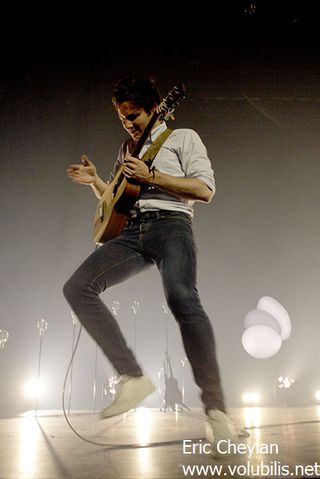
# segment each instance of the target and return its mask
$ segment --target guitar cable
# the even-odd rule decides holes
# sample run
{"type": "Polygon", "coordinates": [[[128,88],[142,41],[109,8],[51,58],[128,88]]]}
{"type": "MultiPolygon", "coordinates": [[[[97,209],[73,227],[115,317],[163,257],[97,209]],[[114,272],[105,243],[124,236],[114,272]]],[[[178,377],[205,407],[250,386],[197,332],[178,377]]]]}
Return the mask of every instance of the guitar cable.
{"type": "MultiPolygon", "coordinates": [[[[154,447],[166,446],[181,445],[183,439],[175,439],[168,441],[149,442],[144,444],[135,443],[127,444],[117,444],[106,442],[98,442],[86,437],[79,433],[71,423],[66,412],[65,403],[65,394],[67,382],[74,359],[79,343],[82,330],[82,324],[80,327],[78,335],[66,372],[62,390],[62,408],[65,419],[68,425],[75,435],[79,437],[83,441],[93,445],[115,450],[128,449],[140,449],[154,447]]],[[[246,426],[239,429],[239,438],[246,438],[251,436],[249,430],[260,429],[267,429],[276,427],[291,426],[295,426],[305,424],[319,424],[320,420],[308,420],[304,421],[295,421],[282,424],[278,423],[265,424],[258,426],[246,426]]],[[[194,418],[200,418],[197,414],[187,411],[185,414],[194,418]]],[[[198,437],[191,439],[195,441],[203,440],[207,439],[198,437]]],[[[113,425],[119,424],[123,420],[121,419],[113,425]]],[[[134,413],[130,413],[131,416],[134,413]]]]}
{"type": "MultiPolygon", "coordinates": [[[[168,441],[150,442],[142,444],[136,443],[116,444],[112,443],[102,442],[95,441],[86,437],[79,433],[71,423],[66,412],[65,401],[65,395],[67,382],[69,375],[79,343],[82,330],[82,324],[80,327],[73,351],[66,372],[62,390],[62,404],[63,414],[68,425],[75,435],[84,441],[95,446],[106,447],[110,449],[138,449],[142,448],[155,447],[175,445],[181,444],[184,439],[177,439],[168,441]]],[[[116,425],[123,421],[121,418],[116,425]]],[[[195,438],[196,441],[200,438],[195,438]]],[[[133,413],[129,414],[132,415],[133,413]]]]}
{"type": "Polygon", "coordinates": [[[68,425],[75,434],[81,439],[86,442],[99,446],[111,446],[111,444],[103,443],[98,443],[100,442],[93,441],[81,435],[73,426],[69,420],[69,419],[66,412],[65,403],[65,396],[66,386],[69,375],[79,343],[82,330],[82,325],[80,325],[80,327],[74,348],[72,352],[71,358],[68,365],[63,385],[62,392],[62,407],[64,416],[66,421],[68,425]]]}
{"type": "MultiPolygon", "coordinates": [[[[71,423],[66,412],[65,403],[65,394],[67,382],[74,359],[79,343],[83,327],[81,324],[78,334],[66,372],[62,390],[62,408],[65,419],[68,425],[75,435],[85,442],[97,446],[113,449],[140,449],[144,448],[177,445],[181,444],[183,438],[179,439],[175,439],[168,441],[149,442],[144,444],[134,443],[116,444],[112,443],[95,441],[80,434],[71,423]]],[[[282,424],[278,423],[267,424],[258,426],[244,427],[240,428],[239,438],[246,438],[250,436],[249,430],[262,429],[287,426],[291,425],[312,424],[316,423],[319,424],[320,420],[307,420],[305,421],[299,421],[282,424]]],[[[190,417],[199,419],[199,415],[188,411],[183,413],[190,417]]],[[[205,439],[207,438],[193,438],[193,440],[205,439]]],[[[119,424],[123,419],[114,424],[119,424]]],[[[133,413],[130,413],[131,416],[133,413]]]]}
{"type": "MultiPolygon", "coordinates": [[[[67,382],[79,343],[83,327],[81,324],[78,334],[66,372],[63,384],[62,393],[62,408],[65,419],[68,425],[75,435],[85,442],[96,446],[105,447],[112,449],[134,449],[175,445],[181,444],[184,439],[176,439],[168,441],[158,442],[151,442],[143,444],[136,443],[120,444],[116,444],[112,443],[95,441],[80,434],[71,423],[66,412],[65,401],[65,395],[67,382]]],[[[258,426],[244,427],[240,429],[239,437],[249,437],[250,435],[249,430],[270,428],[293,425],[310,424],[319,423],[319,420],[308,420],[306,421],[299,421],[282,424],[280,423],[267,424],[258,426]]],[[[185,414],[194,418],[200,418],[197,414],[187,411],[185,414]]],[[[197,437],[193,440],[205,439],[197,437]]],[[[122,422],[122,418],[119,422],[122,422]]]]}

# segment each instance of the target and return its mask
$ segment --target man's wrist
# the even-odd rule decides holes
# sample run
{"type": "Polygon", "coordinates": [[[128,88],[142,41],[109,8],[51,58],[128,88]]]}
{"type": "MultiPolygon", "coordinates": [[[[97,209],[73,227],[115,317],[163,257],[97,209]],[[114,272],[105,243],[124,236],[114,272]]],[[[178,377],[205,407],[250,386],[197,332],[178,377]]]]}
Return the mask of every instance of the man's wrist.
{"type": "Polygon", "coordinates": [[[96,176],[95,176],[92,183],[90,184],[94,187],[98,189],[105,188],[106,184],[107,185],[98,175],[96,176]]]}
{"type": "Polygon", "coordinates": [[[97,187],[98,183],[98,178],[99,177],[95,176],[92,181],[91,184],[92,186],[97,187]]]}

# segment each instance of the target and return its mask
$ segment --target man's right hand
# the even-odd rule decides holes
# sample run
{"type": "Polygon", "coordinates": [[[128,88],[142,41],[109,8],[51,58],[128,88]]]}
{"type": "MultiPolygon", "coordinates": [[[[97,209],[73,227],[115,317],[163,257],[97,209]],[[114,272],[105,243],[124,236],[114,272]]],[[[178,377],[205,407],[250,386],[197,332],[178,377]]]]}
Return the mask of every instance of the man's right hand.
{"type": "Polygon", "coordinates": [[[80,184],[89,185],[93,185],[97,179],[97,170],[95,166],[89,159],[86,155],[82,155],[81,160],[82,164],[74,164],[70,165],[66,172],[70,179],[74,182],[80,184]]]}

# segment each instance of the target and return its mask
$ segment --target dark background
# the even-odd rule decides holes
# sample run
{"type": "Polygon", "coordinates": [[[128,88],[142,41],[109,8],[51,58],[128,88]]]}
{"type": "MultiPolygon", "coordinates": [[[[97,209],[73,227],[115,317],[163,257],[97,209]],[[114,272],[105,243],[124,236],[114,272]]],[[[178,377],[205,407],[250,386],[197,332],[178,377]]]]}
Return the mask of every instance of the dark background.
{"type": "MultiPolygon", "coordinates": [[[[23,396],[24,383],[37,374],[39,348],[38,319],[48,320],[48,330],[43,339],[41,378],[45,384],[45,392],[39,407],[60,409],[62,384],[71,353],[73,329],[70,311],[62,295],[62,285],[84,258],[93,250],[92,223],[97,200],[86,187],[71,184],[64,171],[85,152],[96,164],[101,176],[107,177],[125,133],[118,121],[110,101],[113,83],[122,76],[154,75],[164,96],[175,83],[183,81],[187,88],[187,97],[177,108],[175,122],[169,126],[194,128],[206,144],[216,175],[217,193],[211,205],[195,204],[194,230],[199,251],[198,277],[200,296],[213,323],[228,405],[240,405],[242,393],[247,390],[260,390],[264,404],[274,404],[273,385],[279,375],[295,378],[299,391],[292,400],[296,404],[312,404],[314,390],[320,387],[318,350],[319,338],[319,176],[320,118],[319,11],[318,2],[243,2],[214,5],[154,5],[147,7],[122,5],[102,7],[97,2],[86,6],[61,6],[54,4],[37,7],[12,5],[2,8],[0,101],[1,155],[1,306],[0,329],[10,331],[9,340],[0,352],[0,414],[8,415],[32,408],[34,403],[23,396]],[[273,296],[288,310],[292,321],[292,334],[275,356],[261,361],[252,357],[242,348],[243,319],[263,295],[273,296]]],[[[129,342],[133,346],[134,328],[132,303],[139,300],[140,306],[137,316],[137,353],[146,370],[164,388],[158,373],[163,365],[165,345],[165,316],[162,305],[164,301],[157,270],[152,270],[104,293],[105,302],[119,301],[118,319],[129,342]]],[[[96,348],[84,331],[74,365],[72,405],[76,408],[91,408],[96,348]]],[[[191,406],[199,405],[198,391],[193,382],[188,364],[182,367],[184,356],[178,329],[168,313],[169,350],[175,375],[185,386],[185,402],[191,406]]],[[[103,403],[102,388],[112,370],[98,351],[97,408],[103,403]]],[[[162,393],[154,396],[147,404],[156,407],[162,403],[162,393]]]]}

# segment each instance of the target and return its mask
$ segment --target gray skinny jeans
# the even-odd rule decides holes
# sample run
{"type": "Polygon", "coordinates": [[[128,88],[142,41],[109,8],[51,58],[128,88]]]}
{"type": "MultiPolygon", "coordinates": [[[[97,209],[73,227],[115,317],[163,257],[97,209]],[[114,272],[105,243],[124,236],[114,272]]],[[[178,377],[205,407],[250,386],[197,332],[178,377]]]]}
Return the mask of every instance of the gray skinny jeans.
{"type": "Polygon", "coordinates": [[[111,312],[100,298],[100,294],[108,288],[121,282],[151,265],[156,264],[160,272],[167,304],[180,328],[185,351],[191,366],[196,383],[201,390],[201,397],[205,410],[216,408],[225,412],[225,406],[216,354],[215,341],[211,323],[200,302],[196,284],[196,248],[193,237],[191,217],[183,213],[167,211],[145,213],[128,221],[124,231],[120,236],[105,243],[91,254],[64,285],[64,295],[83,326],[100,347],[120,375],[138,376],[142,374],[142,370],[133,353],[128,347],[117,322],[111,312]]]}

